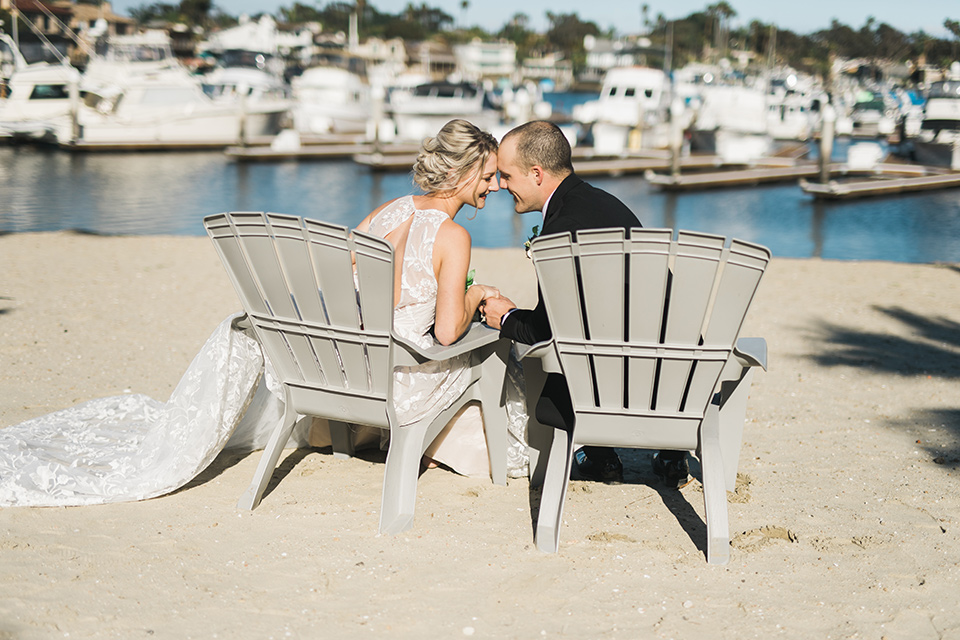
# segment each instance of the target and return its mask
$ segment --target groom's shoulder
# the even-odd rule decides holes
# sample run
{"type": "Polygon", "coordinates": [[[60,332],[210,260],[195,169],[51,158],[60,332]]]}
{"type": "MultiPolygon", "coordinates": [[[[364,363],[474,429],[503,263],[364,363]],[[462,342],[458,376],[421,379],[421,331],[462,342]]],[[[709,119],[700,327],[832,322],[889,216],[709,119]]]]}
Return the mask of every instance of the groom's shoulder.
{"type": "Polygon", "coordinates": [[[577,183],[572,186],[567,194],[569,199],[578,201],[580,203],[590,205],[592,210],[600,209],[608,211],[608,212],[635,218],[635,214],[630,210],[630,208],[614,195],[581,179],[577,183]]]}

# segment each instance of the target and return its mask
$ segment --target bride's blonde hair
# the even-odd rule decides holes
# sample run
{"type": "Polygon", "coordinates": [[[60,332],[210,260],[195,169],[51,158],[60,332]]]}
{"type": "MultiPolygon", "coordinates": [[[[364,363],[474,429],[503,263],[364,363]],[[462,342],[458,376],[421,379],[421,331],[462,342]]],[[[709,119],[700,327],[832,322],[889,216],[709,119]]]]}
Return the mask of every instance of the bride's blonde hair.
{"type": "Polygon", "coordinates": [[[423,142],[413,169],[413,181],[426,193],[438,192],[453,189],[475,168],[478,172],[478,177],[491,153],[497,153],[498,143],[494,137],[466,120],[455,119],[444,125],[435,137],[426,138],[423,142]]]}

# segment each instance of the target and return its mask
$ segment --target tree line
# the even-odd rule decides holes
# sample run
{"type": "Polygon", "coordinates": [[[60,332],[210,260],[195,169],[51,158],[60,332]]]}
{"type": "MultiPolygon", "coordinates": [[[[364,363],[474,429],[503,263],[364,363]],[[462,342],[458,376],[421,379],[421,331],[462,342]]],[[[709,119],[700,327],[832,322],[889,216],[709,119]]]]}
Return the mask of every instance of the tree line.
{"type": "MultiPolygon", "coordinates": [[[[728,2],[720,1],[678,20],[669,21],[661,14],[651,17],[648,4],[641,5],[642,27],[651,42],[650,50],[663,49],[672,41],[672,59],[675,66],[737,50],[753,52],[757,58],[785,64],[814,73],[825,74],[833,57],[881,60],[897,63],[923,60],[929,64],[945,67],[960,56],[960,22],[945,18],[944,27],[954,37],[947,39],[934,37],[923,32],[905,33],[890,25],[869,16],[861,27],[854,28],[833,20],[828,28],[805,34],[755,20],[744,26],[730,26],[737,13],[728,2]]],[[[516,44],[519,58],[560,52],[573,61],[575,69],[582,68],[585,59],[584,36],[615,37],[613,30],[604,31],[595,22],[581,19],[577,13],[546,13],[548,27],[544,33],[533,31],[528,14],[519,12],[508,19],[500,29],[494,32],[463,24],[469,1],[461,0],[461,20],[427,3],[409,3],[398,13],[383,12],[364,0],[353,2],[336,1],[314,6],[297,2],[279,9],[274,16],[278,22],[292,24],[319,22],[327,32],[347,31],[351,14],[357,13],[360,37],[401,38],[411,41],[437,39],[453,44],[478,38],[507,40],[516,44]]],[[[181,0],[180,4],[157,3],[141,5],[129,12],[141,25],[157,21],[177,22],[207,28],[235,24],[237,20],[214,5],[212,0],[181,0]]]]}

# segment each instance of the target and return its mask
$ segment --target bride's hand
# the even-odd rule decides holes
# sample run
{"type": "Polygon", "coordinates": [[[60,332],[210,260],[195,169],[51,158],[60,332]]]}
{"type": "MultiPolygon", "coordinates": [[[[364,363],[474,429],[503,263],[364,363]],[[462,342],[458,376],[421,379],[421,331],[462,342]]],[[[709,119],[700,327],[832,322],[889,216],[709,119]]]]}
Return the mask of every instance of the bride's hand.
{"type": "Polygon", "coordinates": [[[489,298],[495,298],[500,296],[500,291],[496,288],[491,286],[479,284],[476,284],[472,286],[480,287],[482,291],[482,298],[481,303],[489,298]]]}

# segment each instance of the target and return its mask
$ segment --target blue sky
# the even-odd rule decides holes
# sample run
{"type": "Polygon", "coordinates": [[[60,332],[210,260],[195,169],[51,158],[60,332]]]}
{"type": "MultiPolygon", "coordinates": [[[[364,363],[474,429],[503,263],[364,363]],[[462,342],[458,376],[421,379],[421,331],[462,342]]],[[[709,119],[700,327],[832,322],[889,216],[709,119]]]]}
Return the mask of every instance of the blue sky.
{"type": "MultiPolygon", "coordinates": [[[[960,1],[950,0],[726,0],[738,14],[732,21],[736,24],[746,24],[755,19],[800,33],[808,33],[828,26],[833,18],[856,29],[864,25],[868,15],[908,33],[920,30],[939,37],[950,37],[942,26],[945,18],[960,20],[960,1]]],[[[555,13],[577,13],[581,19],[595,21],[602,29],[614,26],[621,32],[634,32],[640,30],[642,1],[608,0],[586,3],[582,0],[528,0],[522,4],[512,0],[470,0],[465,16],[467,25],[477,24],[491,30],[496,30],[518,11],[528,14],[535,29],[542,30],[546,25],[545,13],[549,10],[555,13]]],[[[648,0],[651,18],[662,12],[668,19],[683,17],[703,9],[717,0],[648,0]]],[[[266,12],[274,13],[279,7],[293,6],[295,0],[214,0],[215,4],[231,14],[266,12]]],[[[411,1],[441,8],[459,21],[462,16],[460,0],[367,0],[383,12],[398,13],[411,1]]],[[[152,3],[146,0],[113,0],[114,9],[123,14],[127,9],[152,3]]],[[[302,4],[325,6],[328,0],[300,0],[302,4]]]]}

